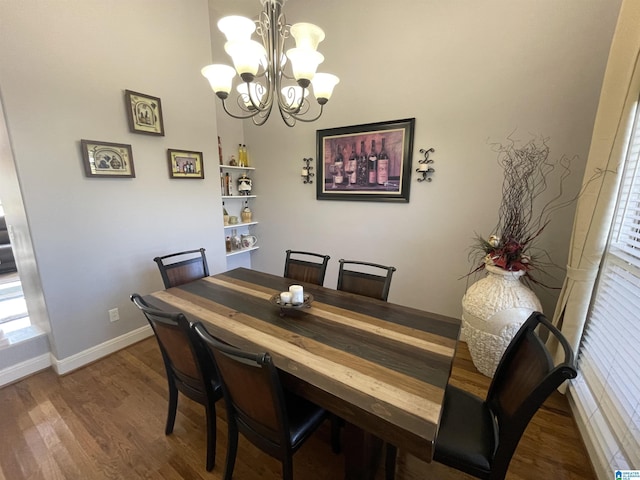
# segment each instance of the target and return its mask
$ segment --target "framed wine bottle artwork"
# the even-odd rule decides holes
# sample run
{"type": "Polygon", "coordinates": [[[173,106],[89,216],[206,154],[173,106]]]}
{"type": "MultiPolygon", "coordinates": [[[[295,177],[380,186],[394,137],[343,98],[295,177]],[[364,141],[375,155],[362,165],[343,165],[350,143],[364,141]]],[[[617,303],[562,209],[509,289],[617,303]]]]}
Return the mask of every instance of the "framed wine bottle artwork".
{"type": "Polygon", "coordinates": [[[411,153],[413,149],[415,118],[406,119],[327,129],[317,130],[317,169],[318,175],[317,200],[344,200],[394,202],[409,202],[411,167],[411,153]]]}
{"type": "Polygon", "coordinates": [[[203,156],[202,152],[184,150],[168,149],[167,152],[168,157],[169,173],[169,178],[192,179],[204,179],[204,173],[203,156]]]}

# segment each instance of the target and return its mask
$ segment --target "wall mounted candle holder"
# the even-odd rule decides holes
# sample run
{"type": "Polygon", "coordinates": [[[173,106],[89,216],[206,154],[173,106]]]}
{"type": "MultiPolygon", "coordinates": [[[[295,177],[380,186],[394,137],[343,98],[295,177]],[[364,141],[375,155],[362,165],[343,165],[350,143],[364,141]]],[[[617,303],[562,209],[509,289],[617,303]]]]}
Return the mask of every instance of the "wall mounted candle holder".
{"type": "Polygon", "coordinates": [[[305,184],[310,184],[314,182],[310,178],[316,175],[310,171],[314,168],[309,164],[314,160],[311,158],[303,158],[303,163],[304,161],[305,165],[302,169],[301,177],[302,177],[304,185],[305,184]]]}
{"type": "Polygon", "coordinates": [[[416,170],[417,173],[421,174],[421,177],[417,178],[417,181],[420,182],[426,181],[431,182],[432,178],[429,176],[434,173],[436,170],[429,165],[435,161],[429,158],[429,154],[435,152],[435,148],[424,149],[420,148],[420,153],[423,154],[424,158],[418,161],[419,166],[416,170]]]}

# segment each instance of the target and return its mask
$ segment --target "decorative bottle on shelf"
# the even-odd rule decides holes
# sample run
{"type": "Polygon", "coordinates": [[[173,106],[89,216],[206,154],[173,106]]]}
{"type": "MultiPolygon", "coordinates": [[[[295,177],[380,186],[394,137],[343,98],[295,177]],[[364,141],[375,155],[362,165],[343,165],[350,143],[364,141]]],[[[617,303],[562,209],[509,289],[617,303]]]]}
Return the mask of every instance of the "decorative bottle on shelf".
{"type": "Polygon", "coordinates": [[[346,168],[346,172],[348,176],[348,185],[355,185],[357,182],[357,162],[356,143],[352,141],[351,152],[347,164],[346,168]]]}
{"type": "Polygon", "coordinates": [[[378,156],[377,175],[377,183],[380,185],[384,185],[388,182],[389,174],[389,158],[385,146],[385,139],[383,136],[382,143],[380,152],[378,156]]]}
{"type": "Polygon", "coordinates": [[[367,164],[368,158],[367,154],[365,150],[365,142],[361,140],[360,153],[357,160],[357,167],[356,182],[358,186],[365,186],[368,182],[368,177],[367,164]]]}
{"type": "Polygon", "coordinates": [[[238,144],[238,166],[243,167],[244,167],[243,154],[242,144],[238,144]]]}
{"type": "Polygon", "coordinates": [[[377,185],[377,172],[378,156],[377,156],[375,140],[372,140],[372,144],[368,159],[368,183],[372,186],[377,185]]]}
{"type": "Polygon", "coordinates": [[[226,209],[224,202],[223,203],[223,218],[224,224],[225,226],[229,225],[229,215],[226,209]]]}
{"type": "Polygon", "coordinates": [[[344,180],[344,158],[342,152],[342,145],[338,144],[337,146],[337,150],[334,161],[335,173],[335,185],[339,185],[343,184],[344,180]]]}
{"type": "Polygon", "coordinates": [[[248,153],[247,148],[245,144],[243,144],[242,147],[242,158],[241,156],[242,162],[242,166],[247,167],[249,166],[248,157],[248,153]]]}
{"type": "Polygon", "coordinates": [[[219,164],[222,165],[223,165],[223,156],[222,152],[221,139],[219,135],[218,137],[218,146],[219,160],[219,164]]]}
{"type": "Polygon", "coordinates": [[[226,196],[228,196],[232,195],[231,190],[231,178],[228,172],[225,173],[224,182],[224,191],[226,196]]]}
{"type": "Polygon", "coordinates": [[[252,212],[249,207],[247,201],[245,201],[245,205],[242,211],[241,212],[241,218],[243,223],[248,223],[252,221],[252,212]]]}

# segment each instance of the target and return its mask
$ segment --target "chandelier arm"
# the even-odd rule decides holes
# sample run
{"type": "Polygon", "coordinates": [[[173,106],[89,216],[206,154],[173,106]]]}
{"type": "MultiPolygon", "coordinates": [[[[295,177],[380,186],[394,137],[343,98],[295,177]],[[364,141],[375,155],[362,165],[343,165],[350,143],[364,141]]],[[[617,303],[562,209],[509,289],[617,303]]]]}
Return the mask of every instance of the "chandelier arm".
{"type": "Polygon", "coordinates": [[[252,121],[256,126],[260,126],[264,125],[270,116],[272,110],[270,108],[258,113],[261,113],[261,115],[256,115],[252,117],[252,121]],[[258,120],[260,118],[263,120],[258,120]]]}
{"type": "MultiPolygon", "coordinates": [[[[256,104],[251,93],[251,86],[252,82],[246,81],[247,91],[247,96],[252,107],[256,110],[260,111],[264,111],[270,108],[271,100],[269,97],[264,103],[261,99],[258,104],[256,104]]],[[[239,95],[238,98],[239,99],[243,98],[243,95],[239,95]]],[[[255,91],[258,92],[258,90],[256,87],[255,91]]],[[[261,84],[256,84],[259,85],[261,84]]]]}
{"type": "Polygon", "coordinates": [[[284,122],[288,127],[292,127],[295,126],[296,122],[297,119],[293,116],[282,109],[280,107],[279,112],[280,110],[281,117],[284,122]]]}
{"type": "Polygon", "coordinates": [[[301,116],[295,114],[291,114],[291,112],[289,115],[299,121],[303,122],[307,122],[307,123],[315,121],[320,118],[321,114],[322,116],[324,106],[320,104],[320,110],[318,114],[313,118],[305,118],[301,116]]]}
{"type": "Polygon", "coordinates": [[[243,120],[255,117],[256,115],[260,113],[260,110],[256,110],[255,112],[249,113],[246,115],[237,115],[233,113],[227,108],[226,101],[221,99],[224,111],[230,116],[233,118],[243,120]]]}
{"type": "MultiPolygon", "coordinates": [[[[278,97],[278,105],[279,109],[289,115],[294,114],[300,114],[303,106],[308,104],[309,102],[305,100],[305,96],[304,94],[306,89],[303,86],[300,96],[300,104],[293,108],[291,105],[296,99],[294,86],[288,86],[289,97],[293,95],[291,102],[285,103],[284,98],[284,93],[278,97]]],[[[302,114],[306,113],[309,109],[308,106],[302,114]]]]}

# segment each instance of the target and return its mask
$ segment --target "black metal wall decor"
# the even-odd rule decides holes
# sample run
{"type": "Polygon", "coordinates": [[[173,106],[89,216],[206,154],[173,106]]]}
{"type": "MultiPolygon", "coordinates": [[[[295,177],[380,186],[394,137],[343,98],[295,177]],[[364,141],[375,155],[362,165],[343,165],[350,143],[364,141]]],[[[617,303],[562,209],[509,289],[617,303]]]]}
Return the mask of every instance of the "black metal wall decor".
{"type": "Polygon", "coordinates": [[[311,158],[303,158],[303,163],[304,161],[305,165],[302,169],[301,177],[302,177],[304,185],[305,184],[311,184],[314,182],[310,179],[316,174],[310,172],[313,168],[314,167],[309,164],[314,160],[311,158]]]}
{"type": "Polygon", "coordinates": [[[416,170],[417,173],[421,174],[421,177],[417,178],[417,181],[420,182],[427,181],[431,183],[432,179],[430,175],[434,173],[435,169],[429,165],[435,161],[429,158],[429,154],[435,152],[435,148],[424,149],[420,148],[420,153],[423,154],[424,158],[418,161],[418,167],[416,170]]]}

